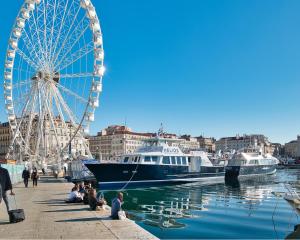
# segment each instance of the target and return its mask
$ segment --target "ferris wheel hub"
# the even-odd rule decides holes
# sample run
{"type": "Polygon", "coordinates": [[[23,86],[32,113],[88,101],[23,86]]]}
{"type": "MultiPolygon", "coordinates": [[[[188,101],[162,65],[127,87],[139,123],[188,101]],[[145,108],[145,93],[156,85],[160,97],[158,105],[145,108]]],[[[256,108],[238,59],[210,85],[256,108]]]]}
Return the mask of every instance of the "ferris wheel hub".
{"type": "Polygon", "coordinates": [[[52,73],[48,72],[40,71],[35,74],[37,75],[34,75],[31,79],[34,81],[39,81],[48,82],[55,81],[53,82],[59,83],[60,79],[60,73],[58,72],[54,72],[52,73]]]}

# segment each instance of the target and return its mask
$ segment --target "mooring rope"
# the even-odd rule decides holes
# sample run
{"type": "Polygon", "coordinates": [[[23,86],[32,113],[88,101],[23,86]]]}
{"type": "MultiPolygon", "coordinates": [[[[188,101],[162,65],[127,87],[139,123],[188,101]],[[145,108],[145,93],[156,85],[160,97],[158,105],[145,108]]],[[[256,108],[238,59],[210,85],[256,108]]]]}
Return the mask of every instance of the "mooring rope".
{"type": "Polygon", "coordinates": [[[122,192],[128,185],[130,183],[137,172],[137,170],[140,164],[138,163],[134,171],[132,171],[132,175],[130,179],[128,181],[119,191],[120,192],[122,192]]]}

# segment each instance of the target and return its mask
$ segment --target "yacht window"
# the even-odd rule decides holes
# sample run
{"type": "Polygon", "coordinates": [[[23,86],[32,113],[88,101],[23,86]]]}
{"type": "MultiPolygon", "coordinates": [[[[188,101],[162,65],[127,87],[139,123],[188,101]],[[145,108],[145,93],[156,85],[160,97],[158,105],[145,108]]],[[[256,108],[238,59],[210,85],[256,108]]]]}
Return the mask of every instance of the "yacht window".
{"type": "Polygon", "coordinates": [[[168,156],[164,156],[162,162],[164,164],[170,164],[170,158],[168,156]]]}
{"type": "Polygon", "coordinates": [[[151,161],[151,157],[149,156],[145,156],[144,161],[146,162],[150,162],[151,161]]]}
{"type": "Polygon", "coordinates": [[[177,165],[181,165],[181,157],[177,157],[177,165]]]}
{"type": "Polygon", "coordinates": [[[171,157],[172,163],[173,164],[174,164],[175,166],[176,162],[175,156],[173,156],[171,157]]]}
{"type": "Polygon", "coordinates": [[[190,164],[191,161],[191,157],[188,157],[188,161],[190,164]]]}
{"type": "Polygon", "coordinates": [[[186,159],[186,157],[182,157],[182,164],[185,165],[187,164],[186,159]]]}
{"type": "Polygon", "coordinates": [[[158,156],[152,156],[152,162],[157,162],[158,158],[158,156]]]}
{"type": "Polygon", "coordinates": [[[135,157],[134,162],[137,162],[138,161],[138,157],[135,157]]]}
{"type": "Polygon", "coordinates": [[[124,159],[124,163],[128,162],[129,158],[130,157],[125,157],[124,159]]]}

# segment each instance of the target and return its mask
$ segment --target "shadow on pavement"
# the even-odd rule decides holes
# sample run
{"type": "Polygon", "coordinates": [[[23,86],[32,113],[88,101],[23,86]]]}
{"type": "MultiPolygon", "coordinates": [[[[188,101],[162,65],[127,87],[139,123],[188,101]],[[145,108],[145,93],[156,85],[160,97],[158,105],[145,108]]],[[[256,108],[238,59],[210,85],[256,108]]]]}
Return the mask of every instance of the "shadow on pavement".
{"type": "Polygon", "coordinates": [[[67,181],[64,179],[42,179],[37,182],[44,183],[63,183],[67,181]]]}
{"type": "Polygon", "coordinates": [[[98,221],[102,219],[95,217],[91,217],[93,218],[81,218],[75,219],[59,220],[55,222],[62,222],[60,223],[67,222],[85,222],[98,221]]]}
{"type": "Polygon", "coordinates": [[[0,225],[7,225],[11,223],[8,221],[4,221],[0,220],[0,225]]]}
{"type": "Polygon", "coordinates": [[[51,213],[60,212],[69,212],[84,211],[89,211],[89,208],[81,208],[79,209],[62,209],[54,210],[42,211],[45,212],[51,213]]]}
{"type": "Polygon", "coordinates": [[[59,199],[51,199],[53,200],[38,201],[32,201],[36,204],[60,204],[65,203],[65,200],[59,199]]]}

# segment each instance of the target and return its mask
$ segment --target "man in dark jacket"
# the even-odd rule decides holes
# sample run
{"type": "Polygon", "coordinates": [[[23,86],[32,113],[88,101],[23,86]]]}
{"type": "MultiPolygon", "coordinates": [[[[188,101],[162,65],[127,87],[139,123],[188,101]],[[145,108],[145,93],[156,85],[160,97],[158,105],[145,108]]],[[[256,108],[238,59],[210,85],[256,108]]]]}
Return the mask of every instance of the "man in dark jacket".
{"type": "Polygon", "coordinates": [[[1,164],[0,167],[0,204],[2,200],[2,197],[6,205],[7,211],[9,211],[9,204],[6,192],[9,190],[11,195],[15,195],[12,190],[12,186],[10,177],[7,169],[1,167],[1,164]]]}
{"type": "Polygon", "coordinates": [[[30,176],[30,174],[29,169],[28,171],[26,167],[23,171],[22,175],[23,181],[24,179],[24,184],[26,188],[28,187],[28,183],[30,176]]]}

